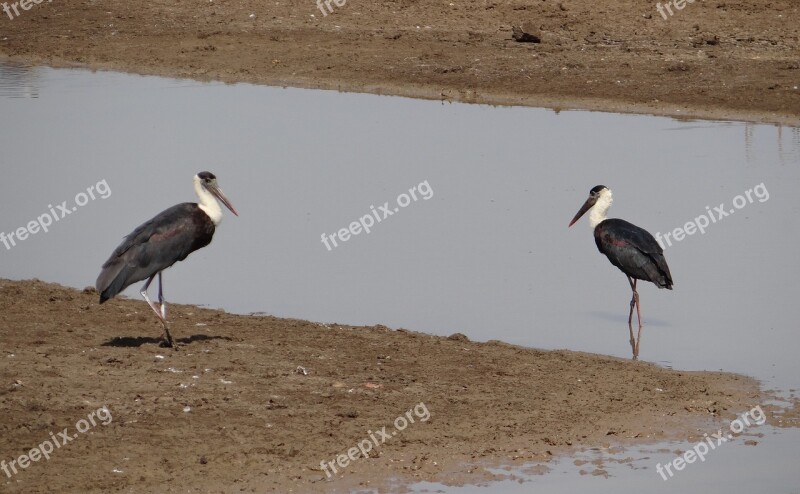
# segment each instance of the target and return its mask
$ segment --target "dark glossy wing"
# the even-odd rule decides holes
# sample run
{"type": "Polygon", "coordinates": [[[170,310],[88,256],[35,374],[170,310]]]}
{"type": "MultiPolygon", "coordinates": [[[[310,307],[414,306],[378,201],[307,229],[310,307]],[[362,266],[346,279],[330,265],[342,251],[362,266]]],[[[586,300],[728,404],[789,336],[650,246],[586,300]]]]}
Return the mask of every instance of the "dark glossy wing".
{"type": "Polygon", "coordinates": [[[594,231],[595,239],[598,249],[607,256],[611,263],[616,266],[629,276],[634,278],[653,282],[660,288],[672,289],[672,278],[661,247],[650,233],[639,227],[621,219],[608,219],[598,224],[594,231]]]}
{"type": "Polygon", "coordinates": [[[215,227],[209,217],[194,203],[182,203],[168,209],[136,228],[114,251],[104,264],[95,285],[100,295],[100,304],[111,298],[131,284],[148,278],[177,262],[183,260],[192,252],[207,245],[212,239],[215,227]]]}

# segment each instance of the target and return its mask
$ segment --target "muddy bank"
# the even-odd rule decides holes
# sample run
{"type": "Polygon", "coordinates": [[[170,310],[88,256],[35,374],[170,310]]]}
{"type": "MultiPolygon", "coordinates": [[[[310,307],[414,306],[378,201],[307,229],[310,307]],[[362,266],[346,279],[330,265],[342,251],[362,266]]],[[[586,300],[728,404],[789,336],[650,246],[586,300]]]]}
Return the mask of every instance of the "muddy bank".
{"type": "Polygon", "coordinates": [[[655,2],[636,0],[601,2],[589,0],[502,1],[464,0],[437,3],[402,0],[379,2],[353,0],[319,8],[313,0],[296,0],[259,3],[232,1],[130,3],[118,0],[99,2],[46,2],[0,16],[0,53],[31,62],[58,65],[71,64],[160,75],[380,93],[457,101],[540,106],[558,109],[578,108],[798,124],[800,120],[800,38],[797,21],[800,6],[795,0],[697,0],[660,15],[655,2]],[[516,42],[511,27],[524,26],[539,42],[516,42]]]}
{"type": "Polygon", "coordinates": [[[0,280],[0,460],[9,462],[67,428],[74,440],[9,478],[0,472],[4,492],[231,492],[348,492],[353,485],[377,485],[393,476],[458,483],[492,478],[479,465],[541,461],[572,446],[595,446],[689,436],[710,419],[726,419],[763,402],[754,380],[732,374],[679,372],[644,363],[568,351],[538,351],[497,342],[475,343],[460,335],[440,337],[400,329],[323,325],[307,321],[236,315],[191,306],[171,305],[172,332],[181,345],[176,351],[158,347],[159,326],[144,301],[115,299],[99,307],[96,294],[40,282],[0,280]],[[354,461],[341,456],[373,438],[368,460],[358,453],[354,461]],[[320,464],[333,461],[337,471],[329,480],[320,464]],[[91,414],[107,406],[109,421],[100,421],[106,412],[91,414]]]}

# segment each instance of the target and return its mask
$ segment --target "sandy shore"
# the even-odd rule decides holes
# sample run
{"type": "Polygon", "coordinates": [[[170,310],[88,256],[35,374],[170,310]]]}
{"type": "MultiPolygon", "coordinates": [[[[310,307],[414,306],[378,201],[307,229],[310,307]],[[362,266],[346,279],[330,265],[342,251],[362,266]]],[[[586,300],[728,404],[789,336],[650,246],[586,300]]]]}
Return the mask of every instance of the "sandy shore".
{"type": "Polygon", "coordinates": [[[722,422],[765,401],[754,380],[733,374],[680,372],[640,362],[566,351],[538,351],[497,342],[475,343],[460,335],[441,337],[386,327],[329,326],[306,321],[237,315],[189,306],[171,305],[172,333],[181,344],[176,351],[158,347],[160,328],[144,301],[115,299],[99,307],[96,294],[36,281],[0,281],[0,460],[11,461],[67,428],[73,441],[8,478],[0,472],[2,492],[232,492],[349,492],[353,486],[375,485],[394,475],[408,481],[427,479],[451,483],[478,482],[492,477],[483,465],[544,461],[573,447],[595,447],[687,437],[698,430],[713,430],[710,420],[722,422]],[[361,444],[370,456],[342,461],[338,459],[361,444]],[[328,478],[320,462],[334,462],[337,471],[328,478]],[[92,426],[78,422],[104,407],[92,426]]]}
{"type": "Polygon", "coordinates": [[[256,3],[240,1],[179,2],[164,0],[140,3],[117,0],[97,2],[58,1],[27,4],[30,9],[0,14],[0,54],[37,64],[72,65],[183,77],[368,92],[457,101],[539,106],[557,109],[576,108],[790,124],[800,124],[800,39],[797,22],[800,6],[795,0],[698,0],[660,15],[655,2],[636,0],[601,2],[590,0],[444,0],[439,2],[346,0],[320,9],[313,0],[294,0],[256,3]],[[522,26],[541,42],[523,44],[512,39],[512,26],[522,26]]]}

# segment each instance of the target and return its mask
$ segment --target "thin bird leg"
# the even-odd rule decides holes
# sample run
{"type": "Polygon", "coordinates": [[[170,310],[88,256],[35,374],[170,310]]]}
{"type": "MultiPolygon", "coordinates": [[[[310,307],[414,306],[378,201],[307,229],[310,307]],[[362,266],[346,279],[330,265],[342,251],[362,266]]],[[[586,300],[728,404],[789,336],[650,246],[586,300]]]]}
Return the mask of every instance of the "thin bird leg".
{"type": "Polygon", "coordinates": [[[151,308],[156,314],[159,319],[163,322],[163,319],[161,315],[160,310],[149,298],[147,294],[147,291],[151,283],[155,277],[153,274],[146,282],[142,288],[140,292],[142,296],[147,302],[151,308]]]}
{"type": "MultiPolygon", "coordinates": [[[[166,342],[169,346],[173,346],[171,337],[167,329],[167,325],[166,321],[161,312],[161,308],[151,301],[148,296],[147,293],[149,286],[155,277],[155,273],[154,275],[150,277],[142,288],[143,289],[139,292],[149,305],[161,322],[164,329],[167,337],[166,342]]],[[[161,302],[161,288],[160,290],[159,297],[161,302]]],[[[159,279],[159,285],[161,285],[161,281],[159,279]]]]}
{"type": "Polygon", "coordinates": [[[637,361],[638,355],[638,346],[634,337],[632,326],[632,318],[634,307],[636,304],[636,297],[635,282],[628,276],[628,281],[631,286],[633,294],[630,304],[629,320],[628,321],[630,337],[630,342],[633,356],[632,359],[637,361]]]}
{"type": "Polygon", "coordinates": [[[164,301],[163,292],[162,273],[160,272],[158,273],[159,287],[158,298],[160,306],[160,311],[162,319],[166,321],[166,307],[164,301]]]}
{"type": "Polygon", "coordinates": [[[635,354],[638,356],[641,339],[642,330],[643,326],[641,317],[640,306],[640,301],[638,292],[636,289],[636,279],[633,284],[635,301],[636,303],[637,315],[639,326],[636,345],[635,354]]]}
{"type": "Polygon", "coordinates": [[[158,273],[159,283],[159,291],[158,295],[161,312],[161,319],[163,324],[165,340],[166,344],[170,347],[174,347],[174,342],[169,331],[168,326],[166,322],[166,304],[163,295],[162,273],[160,272],[158,273]]]}

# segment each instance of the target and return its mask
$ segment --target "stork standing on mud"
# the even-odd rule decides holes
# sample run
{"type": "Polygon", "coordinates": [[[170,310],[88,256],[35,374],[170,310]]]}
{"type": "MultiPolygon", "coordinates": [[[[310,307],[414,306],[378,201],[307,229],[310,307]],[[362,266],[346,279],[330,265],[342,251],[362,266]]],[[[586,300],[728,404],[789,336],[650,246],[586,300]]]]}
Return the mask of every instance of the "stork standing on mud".
{"type": "Polygon", "coordinates": [[[96,282],[101,304],[112,298],[133,283],[147,279],[140,293],[161,321],[164,331],[164,344],[170,347],[175,346],[166,322],[166,304],[163,296],[162,271],[178,261],[182,261],[191,253],[209,244],[222,218],[222,211],[218,199],[235,215],[239,215],[218,186],[216,178],[212,173],[205,171],[194,176],[194,189],[199,199],[199,203],[182,203],[169,208],[138,227],[118,246],[104,264],[96,282]],[[157,274],[159,283],[158,306],[148,298],[147,289],[157,274]]]}
{"type": "Polygon", "coordinates": [[[598,185],[591,189],[588,198],[569,224],[569,228],[588,211],[590,211],[589,220],[594,233],[595,242],[600,252],[606,255],[610,262],[626,274],[632,291],[628,324],[634,361],[638,358],[642,326],[639,298],[636,285],[638,280],[650,281],[660,288],[672,289],[673,283],[670,272],[661,247],[649,232],[624,220],[618,219],[606,219],[606,214],[612,203],[612,191],[605,186],[598,185]],[[637,338],[634,339],[632,324],[633,307],[636,307],[639,326],[637,338]]]}

